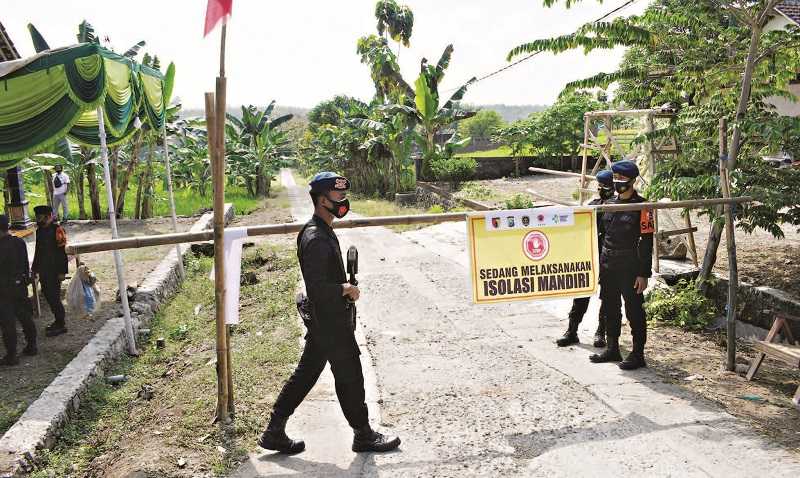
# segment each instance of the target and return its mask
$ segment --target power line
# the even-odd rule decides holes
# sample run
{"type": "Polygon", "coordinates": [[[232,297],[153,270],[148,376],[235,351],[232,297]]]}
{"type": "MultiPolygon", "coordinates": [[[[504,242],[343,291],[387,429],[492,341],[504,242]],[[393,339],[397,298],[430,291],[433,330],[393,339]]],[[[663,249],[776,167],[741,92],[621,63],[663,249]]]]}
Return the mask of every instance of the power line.
{"type": "MultiPolygon", "coordinates": [[[[475,80],[472,85],[497,75],[530,59],[543,52],[541,51],[535,51],[533,53],[490,73],[475,80]]],[[[598,23],[630,6],[639,0],[627,0],[626,2],[589,23],[598,23]]],[[[446,90],[445,93],[456,91],[461,87],[446,90]]]]}

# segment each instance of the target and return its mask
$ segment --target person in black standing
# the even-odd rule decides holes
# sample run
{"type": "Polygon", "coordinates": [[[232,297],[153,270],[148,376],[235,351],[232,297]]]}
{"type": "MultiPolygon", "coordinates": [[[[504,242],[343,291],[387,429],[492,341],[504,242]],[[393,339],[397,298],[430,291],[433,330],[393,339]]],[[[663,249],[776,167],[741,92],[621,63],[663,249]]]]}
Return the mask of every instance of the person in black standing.
{"type": "Polygon", "coordinates": [[[54,316],[54,322],[46,328],[46,335],[50,337],[60,335],[67,332],[65,321],[65,310],[61,301],[61,285],[68,270],[68,260],[65,252],[66,240],[66,234],[61,226],[54,222],[52,207],[45,205],[41,205],[34,208],[37,225],[34,259],[31,268],[34,275],[38,277],[42,291],[54,316]]]}
{"type": "MultiPolygon", "coordinates": [[[[590,297],[581,297],[573,300],[573,304],[568,316],[569,320],[568,327],[563,336],[556,340],[556,344],[560,347],[568,346],[579,342],[577,331],[580,324],[589,306],[590,297]]],[[[611,170],[603,170],[597,173],[596,178],[598,185],[598,193],[599,197],[592,200],[588,205],[597,205],[602,204],[614,197],[613,174],[611,170]]],[[[602,315],[602,307],[598,319],[598,326],[595,333],[593,343],[594,347],[606,347],[606,341],[605,336],[606,324],[605,317],[602,315]]],[[[601,248],[603,241],[603,236],[600,232],[602,217],[602,213],[597,213],[598,231],[598,243],[601,248]]]]}
{"type": "Polygon", "coordinates": [[[6,352],[5,357],[0,361],[0,365],[10,366],[19,364],[17,353],[17,333],[16,322],[20,321],[26,341],[26,346],[22,353],[29,356],[37,355],[37,334],[36,327],[32,319],[31,303],[28,297],[27,288],[30,279],[27,249],[25,242],[19,238],[9,234],[9,218],[5,215],[0,215],[0,327],[6,352]]]}
{"type": "MultiPolygon", "coordinates": [[[[646,288],[651,273],[654,232],[652,210],[645,209],[631,211],[605,212],[602,220],[604,239],[600,261],[601,313],[606,316],[608,347],[603,353],[590,356],[590,360],[595,363],[618,362],[621,369],[631,370],[646,366],[644,351],[646,340],[646,317],[643,305],[643,293],[646,288]],[[621,297],[625,302],[625,312],[630,324],[633,342],[632,351],[623,362],[619,348],[619,338],[621,330],[621,297]]],[[[640,173],[634,161],[624,160],[613,164],[614,186],[618,196],[608,204],[628,204],[646,202],[634,188],[634,182],[640,173]]]]}
{"type": "Polygon", "coordinates": [[[258,441],[259,447],[284,453],[299,453],[305,449],[304,442],[290,439],[285,432],[286,422],[316,383],[325,366],[329,362],[334,376],[336,393],[343,412],[354,433],[352,450],[356,452],[393,450],[400,445],[400,438],[386,436],[373,430],[369,423],[359,349],[356,341],[354,316],[347,302],[359,300],[360,292],[357,287],[348,283],[338,240],[332,228],[333,218],[343,218],[349,210],[349,202],[346,198],[349,180],[332,172],[323,172],[316,175],[310,183],[310,195],[315,208],[314,214],[297,237],[297,253],[308,296],[310,316],[305,346],[296,370],[284,386],[274,405],[268,425],[258,441]]]}

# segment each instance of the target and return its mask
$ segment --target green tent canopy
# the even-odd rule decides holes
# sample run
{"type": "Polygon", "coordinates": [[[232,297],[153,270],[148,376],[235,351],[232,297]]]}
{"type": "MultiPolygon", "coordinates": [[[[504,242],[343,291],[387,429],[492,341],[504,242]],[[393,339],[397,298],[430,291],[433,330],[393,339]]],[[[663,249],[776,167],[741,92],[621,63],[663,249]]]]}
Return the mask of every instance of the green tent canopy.
{"type": "Polygon", "coordinates": [[[30,58],[5,63],[0,71],[0,170],[14,166],[26,157],[44,150],[65,136],[77,143],[88,146],[99,146],[97,107],[102,106],[108,146],[113,146],[127,141],[136,130],[134,123],[137,116],[154,129],[160,129],[165,119],[167,102],[164,77],[160,72],[112,52],[94,43],[86,43],[71,47],[47,51],[30,58]]]}

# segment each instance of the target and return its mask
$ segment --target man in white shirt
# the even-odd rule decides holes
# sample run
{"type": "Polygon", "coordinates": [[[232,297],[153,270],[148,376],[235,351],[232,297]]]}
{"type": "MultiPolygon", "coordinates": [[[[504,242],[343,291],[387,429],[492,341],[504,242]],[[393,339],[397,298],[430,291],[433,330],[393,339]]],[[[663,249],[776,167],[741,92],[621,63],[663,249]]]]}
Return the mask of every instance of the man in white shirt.
{"type": "Polygon", "coordinates": [[[70,178],[65,172],[64,174],[62,165],[56,165],[55,168],[56,173],[53,178],[53,210],[57,215],[60,205],[62,209],[61,221],[66,221],[68,218],[68,208],[67,195],[69,191],[70,178]]]}

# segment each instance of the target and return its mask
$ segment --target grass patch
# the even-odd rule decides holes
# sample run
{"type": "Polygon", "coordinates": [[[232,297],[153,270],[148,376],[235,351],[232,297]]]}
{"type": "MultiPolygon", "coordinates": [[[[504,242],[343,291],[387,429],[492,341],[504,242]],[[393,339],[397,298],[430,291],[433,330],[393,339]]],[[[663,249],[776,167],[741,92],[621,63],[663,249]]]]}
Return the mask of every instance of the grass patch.
{"type": "MultiPolygon", "coordinates": [[[[421,208],[415,207],[400,206],[393,202],[388,200],[350,196],[351,208],[355,213],[370,217],[383,216],[417,215],[431,213],[440,213],[444,212],[443,208],[435,206],[427,210],[421,208]]],[[[420,229],[429,226],[429,224],[412,224],[408,225],[400,225],[386,226],[396,232],[403,232],[420,229]]],[[[447,212],[455,212],[467,210],[463,208],[454,208],[447,212]]]]}
{"type": "Polygon", "coordinates": [[[458,198],[468,199],[478,201],[501,201],[506,199],[506,195],[499,193],[495,190],[483,184],[479,181],[469,181],[462,184],[458,192],[453,195],[458,198]]]}
{"type": "MultiPolygon", "coordinates": [[[[515,156],[510,146],[503,145],[493,150],[471,152],[467,153],[458,153],[454,156],[459,157],[488,158],[495,158],[493,157],[502,158],[515,156]]],[[[535,156],[537,153],[535,148],[531,147],[525,147],[517,156],[535,156]]]]}
{"type": "Polygon", "coordinates": [[[43,454],[44,466],[32,476],[104,476],[111,467],[120,475],[142,468],[159,476],[190,475],[204,473],[223,474],[236,466],[255,444],[255,440],[262,429],[281,385],[293,369],[299,353],[298,337],[301,331],[296,319],[294,293],[299,277],[293,247],[267,245],[245,250],[242,272],[256,272],[258,284],[242,287],[240,324],[231,331],[235,388],[236,420],[232,425],[223,427],[211,423],[216,404],[216,378],[214,360],[214,284],[207,278],[212,264],[211,258],[191,259],[187,266],[189,274],[180,291],[159,313],[151,324],[151,343],[141,345],[142,354],[137,360],[125,356],[108,374],[125,374],[131,378],[116,388],[101,381],[90,387],[76,419],[67,426],[56,448],[43,454]],[[157,337],[166,337],[166,348],[154,349],[153,343],[157,337]],[[182,457],[189,463],[180,471],[177,462],[182,457]],[[152,390],[152,399],[143,398],[142,390],[152,390]]]}

